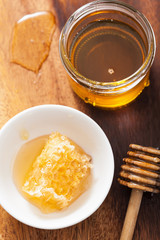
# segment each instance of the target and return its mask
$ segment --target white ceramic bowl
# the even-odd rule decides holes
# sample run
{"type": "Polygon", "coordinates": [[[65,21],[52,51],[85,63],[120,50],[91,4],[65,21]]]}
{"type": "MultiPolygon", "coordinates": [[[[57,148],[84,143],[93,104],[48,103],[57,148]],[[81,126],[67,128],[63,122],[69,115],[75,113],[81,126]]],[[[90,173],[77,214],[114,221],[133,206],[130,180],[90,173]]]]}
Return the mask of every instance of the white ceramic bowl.
{"type": "Polygon", "coordinates": [[[72,108],[60,105],[41,105],[26,110],[16,115],[5,124],[0,131],[0,203],[5,210],[16,219],[30,226],[43,229],[57,229],[67,227],[75,224],[87,218],[98,209],[108,194],[112,182],[114,170],[114,162],[112,150],[109,142],[105,134],[95,121],[83,113],[72,108]],[[93,169],[92,170],[93,179],[90,188],[84,193],[74,202],[69,207],[64,210],[48,214],[41,213],[40,210],[31,204],[20,194],[15,185],[13,179],[13,164],[17,153],[20,148],[25,142],[21,137],[21,131],[25,129],[29,134],[28,141],[42,135],[49,134],[54,131],[57,131],[67,136],[83,148],[86,152],[92,156],[93,169]]]}

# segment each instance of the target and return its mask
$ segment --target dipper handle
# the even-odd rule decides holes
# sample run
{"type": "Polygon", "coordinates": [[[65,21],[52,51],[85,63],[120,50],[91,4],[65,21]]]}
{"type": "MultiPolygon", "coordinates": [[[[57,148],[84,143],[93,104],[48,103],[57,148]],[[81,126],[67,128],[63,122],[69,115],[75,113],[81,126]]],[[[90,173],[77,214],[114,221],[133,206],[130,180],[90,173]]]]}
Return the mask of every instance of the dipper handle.
{"type": "Polygon", "coordinates": [[[136,223],[136,222],[138,215],[140,207],[143,194],[143,190],[133,189],[132,190],[128,206],[124,222],[121,234],[120,240],[132,240],[133,235],[136,223]]]}

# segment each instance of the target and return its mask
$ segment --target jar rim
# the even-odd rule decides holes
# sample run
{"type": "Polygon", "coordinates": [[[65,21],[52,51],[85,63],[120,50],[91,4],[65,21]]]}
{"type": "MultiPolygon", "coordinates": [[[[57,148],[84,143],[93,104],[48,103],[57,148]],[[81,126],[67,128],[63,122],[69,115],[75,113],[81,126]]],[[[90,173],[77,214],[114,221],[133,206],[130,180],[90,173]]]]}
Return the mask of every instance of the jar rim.
{"type": "MultiPolygon", "coordinates": [[[[141,81],[142,77],[145,75],[152,64],[155,56],[156,48],[156,44],[155,35],[151,25],[147,18],[140,12],[133,7],[123,2],[116,0],[97,0],[86,4],[76,10],[69,18],[63,28],[61,32],[59,42],[59,46],[60,56],[63,64],[72,79],[80,84],[89,88],[104,90],[118,90],[118,89],[129,85],[133,83],[134,85],[141,81]],[[116,12],[118,6],[121,10],[127,10],[130,17],[129,13],[132,14],[132,18],[137,22],[138,22],[143,29],[143,31],[145,26],[145,35],[147,30],[149,39],[147,38],[148,47],[148,51],[146,55],[145,59],[142,65],[131,75],[123,79],[113,82],[101,82],[89,79],[85,77],[76,70],[70,61],[65,48],[65,36],[69,29],[71,30],[80,19],[81,18],[88,14],[88,11],[94,12],[95,10],[92,8],[96,6],[96,10],[100,10],[97,6],[102,7],[102,4],[105,4],[105,7],[109,7],[116,12]],[[112,8],[116,6],[116,9],[112,8]]],[[[120,9],[117,10],[120,11],[120,9]]]]}

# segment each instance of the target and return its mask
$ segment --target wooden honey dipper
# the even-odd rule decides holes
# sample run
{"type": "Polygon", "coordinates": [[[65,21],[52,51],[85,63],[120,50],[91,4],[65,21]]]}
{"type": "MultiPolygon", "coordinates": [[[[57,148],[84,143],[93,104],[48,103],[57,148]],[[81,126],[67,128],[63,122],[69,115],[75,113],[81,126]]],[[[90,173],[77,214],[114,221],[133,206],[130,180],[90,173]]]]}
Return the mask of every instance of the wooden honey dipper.
{"type": "Polygon", "coordinates": [[[160,162],[160,150],[153,148],[149,147],[145,147],[138,145],[134,144],[130,144],[131,151],[127,151],[128,157],[122,160],[126,163],[120,167],[123,169],[120,173],[120,177],[118,180],[120,184],[130,187],[132,190],[128,206],[126,215],[123,226],[121,235],[120,240],[131,240],[133,236],[135,226],[139,210],[144,190],[145,191],[155,193],[160,193],[160,165],[158,165],[160,162]]]}

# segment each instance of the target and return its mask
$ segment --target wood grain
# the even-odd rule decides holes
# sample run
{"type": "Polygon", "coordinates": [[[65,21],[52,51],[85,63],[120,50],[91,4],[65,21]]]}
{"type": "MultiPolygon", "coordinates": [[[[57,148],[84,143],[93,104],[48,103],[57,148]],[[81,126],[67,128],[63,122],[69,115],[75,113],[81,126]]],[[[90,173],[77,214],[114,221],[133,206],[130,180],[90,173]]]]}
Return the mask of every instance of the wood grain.
{"type": "MultiPolygon", "coordinates": [[[[152,68],[150,77],[151,83],[135,101],[126,107],[113,111],[107,111],[94,108],[86,104],[73,93],[67,80],[66,73],[61,63],[59,55],[58,43],[60,32],[65,22],[70,15],[74,11],[82,5],[91,1],[85,0],[78,1],[70,0],[34,0],[30,1],[18,0],[0,0],[0,128],[4,125],[6,121],[22,110],[32,106],[49,103],[56,104],[61,104],[73,107],[85,113],[95,120],[102,128],[107,135],[113,148],[115,160],[115,175],[111,190],[105,201],[93,215],[84,221],[74,226],[59,230],[49,231],[36,229],[25,225],[12,218],[1,206],[0,211],[0,240],[46,240],[115,240],[119,239],[130,194],[130,190],[120,185],[117,181],[118,176],[123,157],[125,157],[130,143],[135,143],[147,146],[151,146],[155,147],[160,146],[160,136],[159,132],[160,120],[160,39],[160,0],[124,0],[146,15],[152,26],[155,32],[157,43],[157,51],[155,60],[152,68]],[[49,55],[38,74],[32,72],[25,69],[20,66],[10,62],[10,44],[14,23],[24,15],[42,10],[49,10],[55,15],[57,24],[53,37],[49,55]]],[[[153,240],[158,240],[160,237],[160,196],[156,195],[144,194],[135,230],[134,239],[153,240]]]]}

